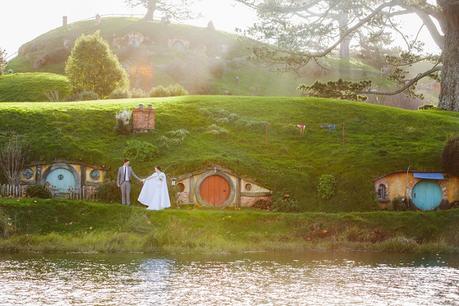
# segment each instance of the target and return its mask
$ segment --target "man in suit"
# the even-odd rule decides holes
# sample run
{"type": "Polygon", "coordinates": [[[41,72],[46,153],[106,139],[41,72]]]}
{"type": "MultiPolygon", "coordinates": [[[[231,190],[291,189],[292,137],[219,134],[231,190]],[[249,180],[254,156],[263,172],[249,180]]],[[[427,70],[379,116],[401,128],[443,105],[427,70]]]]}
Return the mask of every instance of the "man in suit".
{"type": "Polygon", "coordinates": [[[121,190],[122,200],[122,204],[125,205],[130,205],[130,201],[131,183],[132,177],[140,181],[142,181],[134,172],[130,166],[129,164],[129,160],[125,158],[123,166],[121,166],[118,170],[117,181],[117,185],[121,190]]]}

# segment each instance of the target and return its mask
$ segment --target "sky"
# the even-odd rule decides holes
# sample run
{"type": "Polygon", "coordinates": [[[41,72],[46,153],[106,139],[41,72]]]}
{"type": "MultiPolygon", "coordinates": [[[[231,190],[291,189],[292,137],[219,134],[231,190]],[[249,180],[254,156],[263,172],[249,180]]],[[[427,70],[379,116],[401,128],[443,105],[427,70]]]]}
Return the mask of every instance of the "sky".
{"type": "MultiPolygon", "coordinates": [[[[23,44],[44,33],[61,25],[63,16],[68,16],[70,22],[76,21],[93,17],[97,14],[144,14],[144,8],[131,8],[126,5],[124,0],[6,0],[2,0],[0,20],[0,48],[6,49],[9,55],[13,55],[19,48],[23,44]]],[[[195,4],[194,10],[201,13],[201,17],[186,23],[201,26],[206,26],[209,20],[213,21],[217,29],[234,33],[236,28],[245,28],[251,25],[256,19],[256,15],[250,10],[232,0],[203,0],[195,4]]],[[[414,36],[421,22],[414,16],[404,16],[402,27],[414,36]]],[[[425,42],[427,49],[438,53],[438,49],[426,31],[421,32],[421,40],[425,42]]]]}

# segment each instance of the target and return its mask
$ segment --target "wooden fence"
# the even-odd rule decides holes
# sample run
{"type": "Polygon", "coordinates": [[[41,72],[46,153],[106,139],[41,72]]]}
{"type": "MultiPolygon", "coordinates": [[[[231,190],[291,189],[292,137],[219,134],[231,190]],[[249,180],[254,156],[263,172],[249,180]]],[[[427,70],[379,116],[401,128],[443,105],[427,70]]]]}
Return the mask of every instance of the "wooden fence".
{"type": "MultiPolygon", "coordinates": [[[[74,188],[70,189],[66,192],[59,192],[50,187],[50,192],[54,198],[62,198],[74,200],[81,200],[94,201],[98,200],[97,187],[93,186],[85,186],[82,188],[74,188]]],[[[12,185],[7,184],[3,185],[0,185],[0,197],[13,198],[22,198],[26,197],[27,185],[12,185]]]]}
{"type": "Polygon", "coordinates": [[[0,185],[0,197],[18,198],[25,197],[26,195],[27,186],[21,185],[12,185],[6,184],[4,185],[0,185]]]}

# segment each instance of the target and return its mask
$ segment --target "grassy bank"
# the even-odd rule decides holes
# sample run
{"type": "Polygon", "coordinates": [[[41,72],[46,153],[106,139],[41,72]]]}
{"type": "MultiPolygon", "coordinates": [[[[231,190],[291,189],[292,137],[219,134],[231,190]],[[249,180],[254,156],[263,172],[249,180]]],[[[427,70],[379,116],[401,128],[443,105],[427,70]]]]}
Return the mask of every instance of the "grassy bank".
{"type": "Polygon", "coordinates": [[[170,177],[197,170],[208,165],[217,164],[226,167],[243,176],[249,177],[270,189],[278,196],[288,192],[294,198],[301,210],[329,212],[352,211],[367,211],[377,209],[373,187],[372,179],[394,171],[406,169],[431,170],[440,170],[440,156],[447,138],[459,133],[459,113],[432,111],[409,111],[361,103],[321,99],[303,98],[201,96],[161,99],[115,100],[87,102],[49,103],[0,103],[0,145],[7,140],[6,131],[13,131],[23,136],[30,149],[30,160],[51,161],[58,159],[81,161],[107,166],[112,176],[122,160],[128,141],[135,140],[158,146],[159,153],[144,160],[132,160],[133,167],[140,176],[151,174],[154,165],[159,164],[163,166],[170,177]],[[114,129],[116,111],[134,107],[140,103],[154,105],[157,113],[157,129],[152,133],[137,135],[118,135],[114,129]],[[332,199],[324,200],[317,193],[318,178],[324,174],[330,174],[336,177],[336,190],[332,199]],[[180,129],[186,129],[189,133],[182,142],[176,143],[173,134],[180,129]],[[305,137],[300,135],[295,125],[303,121],[307,126],[305,137]],[[331,132],[320,127],[324,124],[336,124],[337,129],[331,132]],[[164,138],[171,140],[170,145],[162,146],[164,138]],[[344,142],[342,127],[344,123],[344,142]]]}
{"type": "Polygon", "coordinates": [[[57,98],[63,99],[69,95],[71,88],[69,80],[65,76],[51,73],[15,73],[17,74],[12,74],[0,76],[0,102],[7,101],[12,102],[19,101],[17,102],[28,101],[32,102],[41,101],[48,101],[51,99],[47,96],[52,92],[57,92],[58,94],[57,98]]]}
{"type": "Polygon", "coordinates": [[[427,213],[413,212],[400,212],[338,213],[333,214],[315,213],[290,214],[286,213],[271,213],[251,210],[229,211],[178,209],[152,213],[138,207],[131,208],[110,204],[100,204],[54,200],[26,200],[22,201],[3,199],[0,202],[0,232],[4,237],[0,242],[0,252],[152,252],[156,251],[175,252],[197,252],[216,253],[258,251],[327,249],[343,249],[400,252],[459,252],[459,235],[456,230],[459,223],[459,210],[427,213]]]}

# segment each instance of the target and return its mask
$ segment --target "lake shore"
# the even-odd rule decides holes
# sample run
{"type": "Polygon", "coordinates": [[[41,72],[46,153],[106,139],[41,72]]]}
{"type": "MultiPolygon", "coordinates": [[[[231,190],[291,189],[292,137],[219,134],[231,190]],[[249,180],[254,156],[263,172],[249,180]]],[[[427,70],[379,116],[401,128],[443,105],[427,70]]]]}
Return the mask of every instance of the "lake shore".
{"type": "Polygon", "coordinates": [[[149,253],[153,252],[222,254],[229,253],[291,251],[330,250],[369,251],[403,253],[459,253],[459,210],[431,212],[392,212],[386,211],[339,213],[282,213],[251,210],[230,210],[174,209],[158,212],[148,212],[139,207],[125,207],[115,204],[91,203],[78,201],[25,199],[0,199],[0,238],[0,253],[32,252],[55,253],[61,252],[84,253],[149,253]]]}

